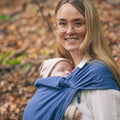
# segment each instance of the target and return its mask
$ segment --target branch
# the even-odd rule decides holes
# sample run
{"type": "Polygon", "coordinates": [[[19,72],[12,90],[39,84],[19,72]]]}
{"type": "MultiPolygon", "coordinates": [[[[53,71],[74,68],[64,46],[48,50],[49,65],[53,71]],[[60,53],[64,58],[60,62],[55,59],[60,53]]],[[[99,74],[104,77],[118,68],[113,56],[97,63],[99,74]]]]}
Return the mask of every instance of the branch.
{"type": "Polygon", "coordinates": [[[52,33],[54,38],[55,38],[55,36],[53,32],[53,30],[51,24],[48,19],[44,14],[43,11],[43,6],[42,8],[37,0],[32,2],[39,6],[39,10],[37,11],[40,11],[42,15],[43,19],[44,19],[48,26],[48,30],[52,33]]]}
{"type": "Polygon", "coordinates": [[[0,67],[0,72],[3,71],[9,71],[15,68],[15,64],[14,66],[6,66],[0,67]]]}
{"type": "MultiPolygon", "coordinates": [[[[0,22],[0,23],[4,24],[2,23],[8,22],[8,20],[9,18],[17,15],[25,11],[26,5],[27,7],[27,2],[25,2],[22,6],[22,10],[16,11],[10,14],[8,19],[6,19],[0,22]]],[[[4,32],[4,31],[3,30],[3,32],[4,32]]]]}

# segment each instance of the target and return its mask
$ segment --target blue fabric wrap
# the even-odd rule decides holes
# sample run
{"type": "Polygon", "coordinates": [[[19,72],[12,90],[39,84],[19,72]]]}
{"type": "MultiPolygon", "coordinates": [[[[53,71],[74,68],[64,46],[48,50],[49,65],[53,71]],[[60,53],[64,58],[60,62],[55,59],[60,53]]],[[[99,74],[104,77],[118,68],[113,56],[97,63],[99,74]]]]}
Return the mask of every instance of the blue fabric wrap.
{"type": "Polygon", "coordinates": [[[87,62],[81,69],[77,67],[67,78],[57,76],[53,77],[44,78],[40,78],[36,80],[35,85],[38,89],[32,98],[24,111],[23,120],[62,120],[64,113],[75,94],[81,91],[86,90],[105,89],[111,89],[120,90],[110,70],[107,66],[107,65],[102,62],[98,61],[88,64],[87,62]]]}

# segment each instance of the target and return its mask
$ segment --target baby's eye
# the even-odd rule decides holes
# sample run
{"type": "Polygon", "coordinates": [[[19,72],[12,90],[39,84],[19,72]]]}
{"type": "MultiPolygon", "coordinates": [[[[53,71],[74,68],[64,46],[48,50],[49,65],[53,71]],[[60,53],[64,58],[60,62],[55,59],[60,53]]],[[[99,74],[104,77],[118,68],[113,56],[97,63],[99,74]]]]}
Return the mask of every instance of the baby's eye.
{"type": "Polygon", "coordinates": [[[64,72],[64,69],[60,68],[62,69],[57,70],[60,72],[64,72]]]}

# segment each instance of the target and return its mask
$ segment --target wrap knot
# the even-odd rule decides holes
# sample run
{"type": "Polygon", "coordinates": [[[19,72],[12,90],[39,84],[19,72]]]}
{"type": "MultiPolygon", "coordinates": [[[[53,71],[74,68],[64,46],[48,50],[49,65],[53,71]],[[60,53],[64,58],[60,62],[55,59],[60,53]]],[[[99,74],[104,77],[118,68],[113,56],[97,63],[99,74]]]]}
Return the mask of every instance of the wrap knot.
{"type": "Polygon", "coordinates": [[[65,79],[61,79],[58,85],[60,87],[69,87],[70,85],[70,83],[66,80],[65,79]]]}
{"type": "Polygon", "coordinates": [[[80,97],[78,91],[74,86],[73,88],[73,84],[69,82],[69,81],[65,79],[61,79],[58,85],[61,89],[62,88],[68,87],[74,89],[77,96],[77,103],[80,103],[80,97]]]}

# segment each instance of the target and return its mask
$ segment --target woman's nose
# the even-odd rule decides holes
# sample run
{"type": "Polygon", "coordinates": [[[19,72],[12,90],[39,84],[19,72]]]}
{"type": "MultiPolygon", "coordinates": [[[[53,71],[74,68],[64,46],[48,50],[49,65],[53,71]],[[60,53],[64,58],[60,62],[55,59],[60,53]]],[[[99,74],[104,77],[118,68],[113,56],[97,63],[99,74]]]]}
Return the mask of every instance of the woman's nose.
{"type": "Polygon", "coordinates": [[[66,32],[67,34],[72,33],[74,33],[74,29],[73,29],[72,25],[69,25],[67,28],[66,32]]]}

